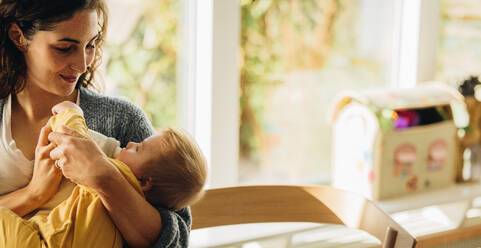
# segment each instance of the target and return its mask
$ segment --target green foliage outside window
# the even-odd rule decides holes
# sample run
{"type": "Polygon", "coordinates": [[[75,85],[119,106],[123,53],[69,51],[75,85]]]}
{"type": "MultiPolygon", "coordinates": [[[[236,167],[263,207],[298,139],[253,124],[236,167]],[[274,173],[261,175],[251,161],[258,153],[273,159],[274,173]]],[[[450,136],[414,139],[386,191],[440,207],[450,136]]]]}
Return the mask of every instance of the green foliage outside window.
{"type": "Polygon", "coordinates": [[[116,86],[119,94],[125,96],[144,109],[155,127],[161,127],[169,125],[176,125],[176,69],[178,42],[179,0],[148,0],[143,2],[144,11],[130,37],[121,44],[106,43],[110,56],[107,66],[107,74],[116,86]]]}
{"type": "Polygon", "coordinates": [[[241,0],[241,34],[240,103],[241,110],[240,137],[240,155],[258,164],[260,157],[259,151],[263,149],[263,102],[269,89],[282,83],[282,77],[286,72],[305,69],[309,70],[321,68],[331,49],[330,45],[333,22],[341,1],[331,0],[241,0]]]}
{"type": "MultiPolygon", "coordinates": [[[[331,49],[330,45],[332,26],[341,0],[240,0],[241,13],[240,82],[240,155],[255,162],[259,160],[263,137],[263,102],[269,89],[282,83],[282,75],[290,71],[301,69],[316,69],[321,68],[331,49]]],[[[143,0],[145,10],[130,38],[121,44],[107,44],[110,56],[107,66],[107,75],[115,83],[120,95],[125,96],[143,108],[156,127],[176,124],[176,70],[179,26],[180,0],[143,0]]]]}

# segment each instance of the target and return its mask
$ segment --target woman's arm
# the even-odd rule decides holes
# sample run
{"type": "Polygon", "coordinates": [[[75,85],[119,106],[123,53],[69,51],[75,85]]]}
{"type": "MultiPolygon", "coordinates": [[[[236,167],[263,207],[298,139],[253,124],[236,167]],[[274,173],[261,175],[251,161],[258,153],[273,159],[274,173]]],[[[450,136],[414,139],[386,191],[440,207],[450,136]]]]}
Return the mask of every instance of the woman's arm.
{"type": "Polygon", "coordinates": [[[28,191],[26,187],[24,187],[13,192],[0,196],[0,206],[9,209],[18,215],[22,217],[41,206],[41,202],[28,191]]]}
{"type": "Polygon", "coordinates": [[[150,205],[125,179],[116,168],[112,167],[111,173],[106,174],[104,178],[100,179],[94,189],[99,195],[106,209],[125,240],[132,247],[151,247],[155,242],[161,231],[162,224],[161,218],[157,210],[150,205]]]}
{"type": "Polygon", "coordinates": [[[42,128],[36,148],[34,166],[32,178],[28,185],[13,192],[0,196],[0,206],[10,209],[19,216],[24,216],[42,205],[52,197],[57,191],[62,178],[62,173],[54,166],[49,154],[54,147],[54,145],[48,142],[48,134],[52,131],[48,125],[42,128]]]}

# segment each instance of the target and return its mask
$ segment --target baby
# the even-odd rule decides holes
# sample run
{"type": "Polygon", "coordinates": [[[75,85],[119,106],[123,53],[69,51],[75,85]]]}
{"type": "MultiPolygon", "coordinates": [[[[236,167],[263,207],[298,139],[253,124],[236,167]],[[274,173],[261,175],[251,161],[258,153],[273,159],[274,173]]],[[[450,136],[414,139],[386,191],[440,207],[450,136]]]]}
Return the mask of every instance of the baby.
{"type": "MultiPolygon", "coordinates": [[[[162,206],[174,210],[179,210],[193,203],[201,196],[202,189],[205,182],[207,173],[206,162],[200,150],[195,143],[185,134],[178,130],[171,128],[167,128],[159,134],[151,136],[140,143],[129,142],[124,150],[117,147],[112,154],[116,160],[120,161],[127,165],[138,180],[142,187],[147,200],[154,206],[162,206]]],[[[83,118],[83,112],[79,106],[69,101],[65,101],[53,107],[52,111],[58,120],[60,113],[69,116],[59,125],[52,125],[54,131],[63,125],[76,118],[81,120],[79,127],[87,128],[83,118]],[[73,114],[61,113],[70,109],[73,114]]],[[[97,135],[94,140],[98,143],[102,143],[102,137],[97,135]]],[[[93,132],[87,132],[92,136],[93,132]]],[[[103,139],[108,139],[104,135],[103,139]]]]}
{"type": "MultiPolygon", "coordinates": [[[[133,187],[149,201],[153,206],[161,206],[174,210],[178,210],[192,204],[202,196],[203,188],[207,174],[206,162],[201,152],[195,143],[180,131],[169,128],[159,134],[151,136],[140,143],[129,142],[125,149],[121,149],[115,159],[109,159],[112,165],[116,166],[133,187]]],[[[24,220],[6,208],[0,208],[0,236],[0,247],[122,247],[122,241],[120,233],[114,226],[96,193],[87,186],[77,185],[68,198],[56,207],[47,215],[34,216],[28,220],[24,220]]],[[[54,131],[65,125],[88,137],[88,133],[81,108],[70,102],[62,102],[51,109],[54,115],[49,121],[54,131]]]]}

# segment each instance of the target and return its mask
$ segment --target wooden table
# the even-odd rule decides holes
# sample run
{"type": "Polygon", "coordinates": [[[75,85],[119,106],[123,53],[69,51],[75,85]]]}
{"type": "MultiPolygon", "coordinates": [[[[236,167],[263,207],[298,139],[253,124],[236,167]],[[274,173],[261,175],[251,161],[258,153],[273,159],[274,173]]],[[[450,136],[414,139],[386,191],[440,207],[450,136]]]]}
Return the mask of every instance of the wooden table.
{"type": "Polygon", "coordinates": [[[441,189],[386,201],[377,202],[379,206],[391,215],[412,234],[417,237],[418,243],[417,247],[433,247],[477,238],[481,238],[481,184],[477,183],[464,183],[441,189]],[[418,225],[412,223],[417,220],[416,213],[419,218],[421,212],[429,208],[436,210],[441,217],[444,215],[448,217],[444,222],[445,226],[433,224],[427,224],[439,229],[430,231],[422,230],[422,225],[418,225]],[[414,220],[399,218],[400,213],[408,213],[414,220]]]}

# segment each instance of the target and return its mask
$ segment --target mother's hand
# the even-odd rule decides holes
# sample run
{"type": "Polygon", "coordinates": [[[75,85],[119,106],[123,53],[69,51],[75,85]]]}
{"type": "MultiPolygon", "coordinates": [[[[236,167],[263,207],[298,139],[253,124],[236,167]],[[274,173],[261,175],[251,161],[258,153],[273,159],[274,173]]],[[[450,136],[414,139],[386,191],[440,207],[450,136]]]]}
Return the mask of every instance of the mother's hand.
{"type": "Polygon", "coordinates": [[[47,138],[58,146],[50,152],[50,159],[58,161],[57,164],[65,177],[75,183],[88,186],[96,189],[103,177],[107,176],[113,168],[102,151],[91,139],[84,137],[76,131],[65,126],[61,126],[60,132],[51,132],[47,138]]]}
{"type": "Polygon", "coordinates": [[[37,202],[37,204],[41,205],[50,199],[57,191],[62,178],[62,173],[54,166],[54,162],[50,158],[49,154],[56,146],[48,141],[48,135],[52,131],[49,124],[48,124],[41,129],[41,130],[35,152],[35,158],[32,178],[26,188],[31,195],[37,202]]]}

